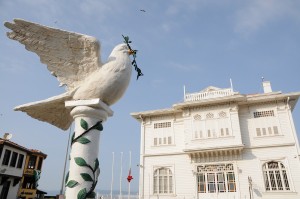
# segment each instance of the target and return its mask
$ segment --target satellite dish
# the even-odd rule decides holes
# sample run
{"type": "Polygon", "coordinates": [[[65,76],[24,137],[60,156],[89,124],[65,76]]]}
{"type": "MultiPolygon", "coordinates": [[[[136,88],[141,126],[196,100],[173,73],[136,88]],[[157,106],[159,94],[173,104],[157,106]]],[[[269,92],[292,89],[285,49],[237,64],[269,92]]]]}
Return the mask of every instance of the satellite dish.
{"type": "Polygon", "coordinates": [[[5,133],[3,137],[5,140],[10,140],[12,138],[12,134],[8,133],[5,133]]]}

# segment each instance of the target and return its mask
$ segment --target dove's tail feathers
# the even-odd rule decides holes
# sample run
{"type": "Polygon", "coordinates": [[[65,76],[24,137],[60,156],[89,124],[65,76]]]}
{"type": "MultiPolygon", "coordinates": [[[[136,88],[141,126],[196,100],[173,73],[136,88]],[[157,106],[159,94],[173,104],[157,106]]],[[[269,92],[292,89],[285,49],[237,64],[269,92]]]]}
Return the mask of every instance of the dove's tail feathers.
{"type": "Polygon", "coordinates": [[[71,96],[67,93],[64,93],[64,94],[52,97],[45,100],[30,103],[18,106],[13,109],[16,111],[21,111],[26,113],[33,118],[49,123],[63,130],[67,130],[70,126],[73,120],[70,114],[71,109],[67,109],[65,106],[65,101],[70,100],[71,100],[71,96]]]}

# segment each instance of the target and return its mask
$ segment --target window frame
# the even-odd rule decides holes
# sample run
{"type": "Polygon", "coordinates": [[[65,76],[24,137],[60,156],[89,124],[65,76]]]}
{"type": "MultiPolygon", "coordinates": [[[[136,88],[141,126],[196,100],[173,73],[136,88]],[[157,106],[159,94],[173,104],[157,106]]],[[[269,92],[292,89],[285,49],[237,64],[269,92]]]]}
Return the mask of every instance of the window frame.
{"type": "Polygon", "coordinates": [[[196,174],[197,184],[197,193],[200,194],[223,193],[237,192],[237,182],[236,184],[237,173],[235,170],[234,164],[232,163],[222,163],[220,164],[219,164],[196,165],[196,170],[197,170],[196,174]],[[229,179],[229,174],[232,177],[234,178],[230,178],[229,179]],[[219,168],[223,167],[222,170],[219,168]],[[233,187],[233,189],[230,188],[233,187]],[[203,179],[202,181],[200,180],[203,179]]]}
{"type": "Polygon", "coordinates": [[[164,146],[168,146],[173,145],[175,144],[174,131],[174,122],[170,120],[163,120],[161,121],[157,121],[152,124],[152,137],[151,146],[157,147],[164,146]]]}
{"type": "Polygon", "coordinates": [[[10,162],[10,158],[12,153],[12,150],[6,149],[5,148],[4,157],[3,155],[2,165],[7,166],[8,166],[10,162]]]}
{"type": "Polygon", "coordinates": [[[13,151],[12,150],[11,159],[9,165],[11,167],[16,167],[16,165],[18,157],[19,154],[17,152],[13,151]]]}
{"type": "Polygon", "coordinates": [[[194,140],[202,140],[209,139],[224,138],[233,136],[232,127],[231,129],[230,122],[230,114],[226,111],[228,110],[222,110],[217,113],[216,111],[212,111],[200,113],[196,113],[192,115],[192,121],[193,129],[191,139],[194,140]]]}
{"type": "Polygon", "coordinates": [[[174,194],[174,173],[170,167],[162,166],[163,167],[158,167],[154,168],[153,173],[153,192],[152,190],[153,195],[170,195],[174,194]]]}
{"type": "Polygon", "coordinates": [[[288,168],[286,163],[282,161],[278,160],[271,160],[263,162],[262,167],[262,171],[264,182],[265,191],[269,193],[272,192],[276,192],[274,193],[281,192],[292,192],[292,181],[290,180],[288,168]],[[278,167],[276,168],[269,168],[271,163],[275,165],[274,163],[276,163],[278,167]]]}
{"type": "Polygon", "coordinates": [[[21,169],[23,166],[23,164],[25,156],[24,154],[19,154],[17,163],[17,167],[15,168],[21,169]]]}
{"type": "Polygon", "coordinates": [[[37,160],[38,157],[34,155],[31,155],[28,160],[27,170],[28,169],[35,169],[36,164],[37,160]],[[33,159],[35,160],[32,160],[33,159]],[[32,164],[33,163],[35,164],[32,164]]]}

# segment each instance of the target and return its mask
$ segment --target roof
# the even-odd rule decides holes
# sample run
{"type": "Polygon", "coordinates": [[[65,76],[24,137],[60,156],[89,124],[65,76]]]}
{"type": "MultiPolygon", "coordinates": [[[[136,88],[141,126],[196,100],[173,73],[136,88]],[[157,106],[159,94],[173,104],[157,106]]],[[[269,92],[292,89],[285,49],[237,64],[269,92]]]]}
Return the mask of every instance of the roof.
{"type": "Polygon", "coordinates": [[[39,150],[33,149],[29,149],[16,143],[6,139],[0,138],[0,145],[5,145],[21,150],[29,154],[37,154],[43,156],[45,158],[48,156],[39,150]]]}
{"type": "Polygon", "coordinates": [[[25,152],[29,153],[30,151],[31,150],[18,144],[9,140],[8,140],[1,138],[0,139],[0,145],[5,145],[12,146],[10,147],[16,148],[25,152]]]}
{"type": "MultiPolygon", "coordinates": [[[[138,120],[142,120],[142,117],[160,115],[165,115],[167,114],[181,112],[183,109],[198,106],[203,106],[233,102],[237,103],[240,105],[253,104],[265,102],[285,100],[290,106],[292,111],[293,110],[300,96],[300,92],[294,92],[282,94],[283,93],[279,91],[277,92],[264,93],[256,94],[244,94],[234,93],[233,95],[221,97],[211,98],[199,100],[191,101],[184,101],[179,103],[173,104],[172,108],[163,109],[146,111],[140,112],[135,112],[131,113],[131,116],[138,120]]],[[[219,88],[209,86],[203,90],[217,89],[219,88]]]]}

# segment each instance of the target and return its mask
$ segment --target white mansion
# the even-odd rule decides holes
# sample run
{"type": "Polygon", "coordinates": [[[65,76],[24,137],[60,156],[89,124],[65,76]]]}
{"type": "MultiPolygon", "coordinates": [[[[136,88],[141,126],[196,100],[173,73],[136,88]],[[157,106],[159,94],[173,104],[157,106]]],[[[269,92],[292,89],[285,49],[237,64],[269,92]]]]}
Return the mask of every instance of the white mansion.
{"type": "Polygon", "coordinates": [[[292,112],[300,95],[300,92],[284,93],[272,91],[270,82],[263,81],[264,93],[258,94],[240,94],[230,89],[221,89],[211,86],[197,93],[184,94],[184,102],[173,104],[172,108],[131,113],[131,115],[141,123],[140,176],[139,184],[140,198],[148,199],[152,198],[159,199],[171,198],[190,199],[210,199],[214,198],[225,199],[255,199],[259,198],[268,199],[300,199],[300,150],[295,127],[293,121],[292,112]]]}

